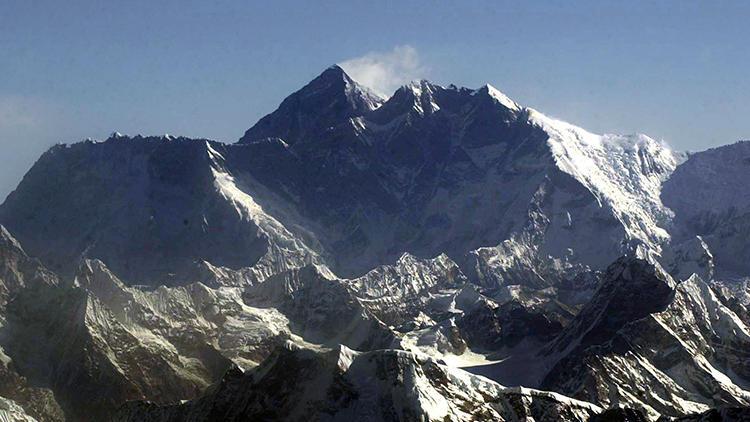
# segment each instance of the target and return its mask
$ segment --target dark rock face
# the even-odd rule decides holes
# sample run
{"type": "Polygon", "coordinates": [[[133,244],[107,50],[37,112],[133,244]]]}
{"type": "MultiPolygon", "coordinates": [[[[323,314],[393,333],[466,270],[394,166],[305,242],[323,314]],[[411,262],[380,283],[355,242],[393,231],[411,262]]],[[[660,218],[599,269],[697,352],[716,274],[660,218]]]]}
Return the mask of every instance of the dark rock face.
{"type": "Polygon", "coordinates": [[[726,306],[710,286],[695,276],[677,285],[659,266],[638,259],[623,258],[608,268],[603,282],[594,296],[574,320],[546,349],[548,356],[561,356],[542,382],[542,388],[554,390],[607,407],[616,403],[639,409],[652,417],[660,415],[680,416],[697,407],[748,405],[748,398],[738,386],[746,385],[748,378],[743,349],[750,345],[747,326],[733,310],[726,306]],[[733,376],[716,378],[716,370],[733,376]]]}
{"type": "Polygon", "coordinates": [[[702,413],[694,414],[676,418],[660,418],[659,422],[665,421],[686,422],[742,422],[750,420],[750,407],[727,407],[729,408],[711,409],[702,413]]]}
{"type": "Polygon", "coordinates": [[[577,316],[556,341],[555,348],[560,351],[573,347],[585,348],[606,343],[622,328],[628,323],[646,317],[651,314],[663,311],[673,301],[675,282],[660,268],[644,260],[630,257],[622,257],[608,268],[603,277],[603,281],[592,299],[588,302],[577,316]]]}
{"type": "Polygon", "coordinates": [[[530,309],[516,302],[508,302],[495,309],[479,308],[467,314],[458,320],[457,325],[461,330],[466,341],[473,347],[483,350],[493,351],[514,347],[524,340],[531,340],[543,343],[550,340],[564,328],[558,321],[551,320],[543,311],[530,309]]]}
{"type": "Polygon", "coordinates": [[[589,420],[589,422],[647,422],[649,419],[639,410],[628,408],[612,408],[593,416],[589,420]]]}
{"type": "Polygon", "coordinates": [[[286,98],[276,111],[263,118],[243,135],[239,143],[253,143],[267,138],[276,137],[283,139],[290,145],[311,140],[314,137],[322,137],[335,126],[371,111],[382,103],[382,99],[357,84],[339,66],[335,65],[326,70],[303,88],[286,98]]]}
{"type": "MultiPolygon", "coordinates": [[[[267,161],[290,162],[288,170],[276,177],[280,170],[268,169],[273,176],[243,161],[231,160],[259,180],[284,180],[284,192],[293,193],[296,208],[306,217],[326,228],[316,233],[329,255],[329,264],[343,276],[358,275],[377,265],[394,261],[405,251],[424,257],[432,257],[444,252],[453,257],[460,257],[473,248],[494,245],[525,223],[526,215],[508,207],[524,209],[535,188],[524,181],[531,176],[533,185],[544,180],[539,173],[555,167],[545,144],[548,135],[531,123],[521,108],[510,109],[494,100],[487,88],[476,91],[452,87],[444,88],[423,81],[400,89],[383,105],[374,110],[352,107],[334,124],[326,124],[326,130],[296,131],[290,140],[288,122],[295,119],[273,117],[305,113],[295,99],[299,96],[335,103],[341,95],[308,86],[288,98],[278,110],[249,130],[242,143],[262,143],[263,138],[283,139],[287,146],[280,160],[270,156],[267,161]],[[487,195],[490,186],[500,179],[508,190],[487,195]],[[515,217],[503,220],[498,206],[515,217]],[[482,148],[494,148],[490,157],[483,157],[482,148]],[[446,207],[445,199],[455,204],[446,207]]],[[[361,93],[362,89],[353,87],[348,92],[361,93]]],[[[319,78],[328,79],[327,71],[319,78]]]]}

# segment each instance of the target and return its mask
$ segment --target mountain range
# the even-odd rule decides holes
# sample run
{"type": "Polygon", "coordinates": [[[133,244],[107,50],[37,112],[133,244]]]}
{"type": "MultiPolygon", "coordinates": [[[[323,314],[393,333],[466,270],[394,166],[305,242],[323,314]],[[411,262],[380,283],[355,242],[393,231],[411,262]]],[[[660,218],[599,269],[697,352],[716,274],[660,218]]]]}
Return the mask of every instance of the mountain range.
{"type": "Polygon", "coordinates": [[[106,140],[57,145],[42,155],[0,207],[0,420],[82,421],[327,420],[668,420],[672,418],[741,420],[750,401],[750,198],[744,185],[750,174],[750,142],[740,142],[697,153],[681,153],[645,135],[598,135],[516,103],[489,84],[476,90],[416,81],[382,99],[334,65],[289,97],[232,143],[169,136],[151,137],[114,134],[106,140]]]}

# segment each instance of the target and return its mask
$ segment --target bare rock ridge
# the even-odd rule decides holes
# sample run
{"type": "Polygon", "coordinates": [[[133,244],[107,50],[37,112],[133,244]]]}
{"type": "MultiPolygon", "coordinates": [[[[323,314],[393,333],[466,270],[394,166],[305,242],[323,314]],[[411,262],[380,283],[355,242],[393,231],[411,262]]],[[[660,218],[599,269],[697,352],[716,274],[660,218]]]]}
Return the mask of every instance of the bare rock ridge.
{"type": "Polygon", "coordinates": [[[750,393],[747,382],[749,376],[746,358],[750,331],[748,324],[736,312],[724,305],[714,289],[695,275],[688,280],[677,283],[657,265],[645,261],[620,259],[609,268],[605,279],[591,300],[557,338],[541,353],[556,362],[540,386],[607,407],[616,404],[635,408],[654,418],[661,415],[674,417],[715,407],[750,405],[750,393]]]}

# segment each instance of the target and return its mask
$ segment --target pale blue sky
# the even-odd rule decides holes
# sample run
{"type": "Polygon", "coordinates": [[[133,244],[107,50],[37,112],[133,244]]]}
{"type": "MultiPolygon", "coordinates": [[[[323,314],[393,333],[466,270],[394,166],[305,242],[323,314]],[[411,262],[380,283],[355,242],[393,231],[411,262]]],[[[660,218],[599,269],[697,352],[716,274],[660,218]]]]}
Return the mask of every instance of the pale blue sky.
{"type": "Polygon", "coordinates": [[[111,132],[184,135],[233,142],[261,116],[275,108],[281,100],[333,63],[346,62],[365,79],[373,79],[383,88],[413,77],[472,87],[488,82],[522,104],[597,132],[642,132],[670,143],[676,149],[698,150],[750,137],[750,86],[747,75],[750,65],[750,2],[622,1],[533,2],[367,1],[160,1],[127,2],[2,0],[0,10],[0,199],[7,194],[37,157],[52,143],[104,137],[111,132]]]}

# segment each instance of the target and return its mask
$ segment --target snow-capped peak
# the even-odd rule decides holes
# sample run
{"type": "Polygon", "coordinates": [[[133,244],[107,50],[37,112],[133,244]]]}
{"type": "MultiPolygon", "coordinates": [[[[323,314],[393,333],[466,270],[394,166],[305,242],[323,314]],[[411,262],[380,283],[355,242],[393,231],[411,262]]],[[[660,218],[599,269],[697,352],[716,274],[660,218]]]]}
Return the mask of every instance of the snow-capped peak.
{"type": "Polygon", "coordinates": [[[352,106],[364,107],[371,110],[376,108],[382,104],[384,98],[370,89],[354,81],[339,65],[335,64],[328,68],[315,79],[306,87],[317,86],[324,86],[326,90],[335,89],[340,89],[339,85],[343,80],[343,91],[352,106]]]}
{"type": "Polygon", "coordinates": [[[253,143],[269,137],[280,137],[291,146],[302,139],[318,139],[332,127],[351,118],[363,115],[379,107],[384,102],[383,98],[357,83],[338,65],[333,65],[303,87],[286,98],[276,110],[259,121],[240,139],[239,143],[253,143]]]}
{"type": "Polygon", "coordinates": [[[432,83],[426,80],[415,80],[401,87],[394,95],[395,98],[399,93],[409,99],[412,104],[413,110],[420,114],[431,114],[440,110],[440,107],[435,98],[436,91],[444,89],[440,86],[432,83]]]}
{"type": "Polygon", "coordinates": [[[506,95],[491,85],[486,83],[482,88],[476,90],[474,94],[487,91],[485,92],[500,104],[509,109],[516,111],[521,109],[521,106],[520,106],[506,95]]]}

